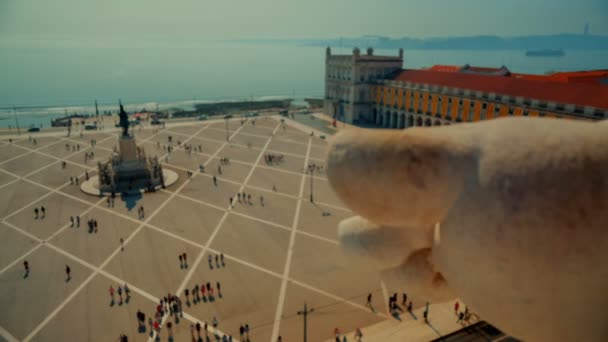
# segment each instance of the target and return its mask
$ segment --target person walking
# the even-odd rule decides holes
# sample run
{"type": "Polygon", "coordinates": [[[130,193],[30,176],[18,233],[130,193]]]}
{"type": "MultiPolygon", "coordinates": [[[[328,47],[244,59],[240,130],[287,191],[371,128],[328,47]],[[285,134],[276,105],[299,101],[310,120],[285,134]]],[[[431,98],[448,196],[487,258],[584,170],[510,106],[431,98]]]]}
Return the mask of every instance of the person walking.
{"type": "Polygon", "coordinates": [[[250,340],[249,335],[249,326],[247,322],[244,327],[245,331],[246,342],[250,340]]]}
{"type": "Polygon", "coordinates": [[[152,337],[153,335],[153,324],[154,324],[151,317],[149,317],[148,320],[148,324],[150,332],[149,336],[152,337]]]}
{"type": "Polygon", "coordinates": [[[355,336],[354,337],[356,341],[360,342],[362,339],[363,335],[360,329],[361,328],[356,328],[355,336]]]}
{"type": "Polygon", "coordinates": [[[460,302],[456,301],[454,306],[454,310],[456,314],[457,315],[458,315],[459,303],[460,302]]]}
{"type": "Polygon", "coordinates": [[[43,206],[41,206],[41,210],[42,218],[45,218],[45,207],[43,206]]]}
{"type": "Polygon", "coordinates": [[[74,217],[72,216],[70,216],[71,227],[74,227],[74,217]]]}
{"type": "Polygon", "coordinates": [[[121,251],[124,251],[124,241],[122,237],[121,236],[120,241],[121,251]]]}
{"type": "Polygon", "coordinates": [[[183,261],[183,257],[182,254],[179,255],[180,269],[183,269],[184,267],[183,261]]]}
{"type": "Polygon", "coordinates": [[[122,289],[119,285],[117,288],[117,292],[119,296],[119,305],[122,305],[123,303],[122,293],[122,289]]]}
{"type": "Polygon", "coordinates": [[[29,270],[30,272],[29,265],[29,264],[27,260],[24,260],[23,265],[24,265],[25,273],[24,278],[27,278],[29,275],[29,270]]]}
{"type": "Polygon", "coordinates": [[[198,303],[200,301],[199,290],[199,286],[200,285],[196,284],[193,289],[192,291],[193,301],[194,303],[198,303]]]}
{"type": "Polygon", "coordinates": [[[372,293],[369,293],[367,297],[366,307],[367,306],[371,308],[372,306],[372,293]]]}
{"type": "Polygon", "coordinates": [[[225,267],[224,256],[223,252],[221,252],[220,255],[221,263],[223,267],[225,267]]]}
{"type": "Polygon", "coordinates": [[[115,301],[115,297],[114,295],[115,291],[112,285],[111,285],[109,289],[109,293],[111,297],[111,304],[113,305],[115,301]]]}
{"type": "Polygon", "coordinates": [[[214,334],[217,334],[217,330],[219,323],[216,317],[214,316],[212,321],[212,325],[214,329],[214,334]]]}
{"type": "Polygon", "coordinates": [[[213,259],[211,254],[209,254],[208,257],[209,268],[212,269],[213,269],[212,259],[213,259]]]}
{"type": "Polygon", "coordinates": [[[188,267],[187,260],[187,255],[184,251],[183,255],[184,267],[186,268],[188,267]]]}
{"type": "Polygon", "coordinates": [[[460,324],[464,323],[464,320],[465,316],[464,312],[460,312],[459,314],[458,312],[458,318],[457,323],[462,323],[460,324]]]}
{"type": "Polygon", "coordinates": [[[201,326],[200,322],[197,321],[196,325],[195,323],[195,327],[197,334],[197,341],[201,339],[200,330],[201,330],[201,326]]]}
{"type": "Polygon", "coordinates": [[[76,217],[76,226],[79,227],[80,227],[80,217],[78,214],[76,217]]]}
{"type": "Polygon", "coordinates": [[[221,290],[221,285],[219,281],[217,281],[216,285],[218,293],[218,296],[221,297],[222,297],[221,290]]]}
{"type": "Polygon", "coordinates": [[[39,217],[39,210],[36,206],[36,208],[34,208],[35,218],[36,219],[40,218],[39,217]]]}
{"type": "Polygon", "coordinates": [[[242,325],[240,325],[239,330],[240,336],[240,340],[244,340],[244,326],[242,325]]]}
{"type": "Polygon", "coordinates": [[[131,297],[130,292],[131,292],[126,282],[124,285],[124,289],[126,300],[127,301],[129,301],[130,297],[131,297]]]}
{"type": "Polygon", "coordinates": [[[186,299],[186,303],[189,307],[190,304],[189,297],[189,290],[187,287],[184,291],[184,294],[186,299]]]}
{"type": "Polygon", "coordinates": [[[217,269],[218,268],[220,268],[219,259],[218,255],[216,253],[215,257],[215,261],[217,269]]]}
{"type": "Polygon", "coordinates": [[[402,301],[401,305],[404,306],[406,306],[407,302],[407,294],[404,292],[402,295],[402,301]]]}
{"type": "Polygon", "coordinates": [[[67,277],[66,282],[69,282],[71,279],[71,270],[69,266],[67,264],[65,270],[67,277]]]}
{"type": "Polygon", "coordinates": [[[167,322],[167,326],[168,334],[169,341],[173,341],[173,337],[172,324],[173,326],[172,322],[168,321],[170,322],[167,322]]]}

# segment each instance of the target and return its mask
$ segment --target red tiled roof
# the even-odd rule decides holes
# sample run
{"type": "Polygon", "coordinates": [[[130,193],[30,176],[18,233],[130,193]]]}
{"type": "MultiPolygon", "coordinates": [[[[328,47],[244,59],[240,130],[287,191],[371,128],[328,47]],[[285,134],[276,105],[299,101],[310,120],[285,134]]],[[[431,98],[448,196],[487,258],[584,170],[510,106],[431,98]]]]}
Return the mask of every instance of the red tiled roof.
{"type": "Polygon", "coordinates": [[[584,106],[592,106],[597,108],[608,109],[608,85],[560,82],[552,81],[550,77],[534,79],[508,76],[497,76],[456,72],[446,72],[430,70],[403,70],[395,76],[394,80],[464,89],[468,89],[511,96],[519,96],[532,99],[584,106]]]}
{"type": "Polygon", "coordinates": [[[543,80],[556,82],[569,83],[602,84],[602,81],[608,80],[608,70],[592,70],[588,71],[562,72],[553,73],[548,75],[541,75],[519,74],[513,74],[514,77],[532,80],[543,80]]]}
{"type": "Polygon", "coordinates": [[[473,71],[483,73],[488,73],[497,72],[502,70],[502,68],[498,68],[482,67],[466,66],[462,68],[471,71],[473,71]]]}
{"type": "Polygon", "coordinates": [[[458,72],[461,68],[460,66],[448,65],[435,65],[431,67],[426,70],[445,72],[458,72]]]}

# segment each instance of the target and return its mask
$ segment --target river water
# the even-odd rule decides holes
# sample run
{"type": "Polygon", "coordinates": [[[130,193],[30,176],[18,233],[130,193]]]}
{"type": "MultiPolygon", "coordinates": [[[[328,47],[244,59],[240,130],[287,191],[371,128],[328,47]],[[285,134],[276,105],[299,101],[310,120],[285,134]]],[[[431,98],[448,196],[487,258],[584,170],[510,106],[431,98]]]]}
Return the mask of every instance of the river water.
{"type": "MultiPolygon", "coordinates": [[[[165,108],[191,108],[193,103],[205,101],[257,99],[283,97],[322,97],[325,49],[321,47],[282,45],[261,45],[237,43],[206,43],[160,47],[149,44],[138,47],[107,48],[103,47],[37,46],[0,46],[0,127],[15,126],[15,112],[22,126],[37,125],[49,126],[52,118],[74,113],[93,113],[93,103],[97,98],[101,110],[116,110],[119,97],[129,110],[165,108]]],[[[495,67],[505,65],[515,72],[540,74],[549,71],[578,70],[608,68],[608,51],[566,51],[565,57],[526,57],[523,51],[481,51],[443,50],[439,51],[420,50],[405,52],[404,68],[419,68],[439,64],[470,65],[495,67]]],[[[397,51],[376,50],[376,54],[397,55],[397,51]]],[[[333,53],[350,53],[350,49],[333,48],[333,53]]]]}

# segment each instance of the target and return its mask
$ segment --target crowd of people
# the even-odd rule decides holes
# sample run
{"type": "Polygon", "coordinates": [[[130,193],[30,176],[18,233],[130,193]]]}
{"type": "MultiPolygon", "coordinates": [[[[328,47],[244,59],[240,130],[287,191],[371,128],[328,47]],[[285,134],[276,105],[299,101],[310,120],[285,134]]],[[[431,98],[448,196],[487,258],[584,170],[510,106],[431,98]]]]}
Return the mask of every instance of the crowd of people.
{"type": "Polygon", "coordinates": [[[284,156],[283,154],[267,153],[269,154],[264,154],[264,159],[267,165],[275,165],[280,163],[284,161],[284,156]]]}

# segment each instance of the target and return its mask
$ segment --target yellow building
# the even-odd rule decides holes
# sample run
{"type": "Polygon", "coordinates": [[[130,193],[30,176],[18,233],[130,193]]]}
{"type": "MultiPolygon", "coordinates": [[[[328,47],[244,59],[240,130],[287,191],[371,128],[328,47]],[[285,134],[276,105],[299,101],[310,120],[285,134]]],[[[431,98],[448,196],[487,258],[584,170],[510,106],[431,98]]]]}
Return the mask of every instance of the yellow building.
{"type": "Polygon", "coordinates": [[[402,129],[417,126],[447,125],[457,123],[478,121],[510,116],[531,116],[561,119],[600,120],[608,117],[608,71],[594,71],[538,75],[516,74],[509,71],[506,67],[498,68],[463,67],[438,65],[428,69],[418,70],[398,69],[383,77],[367,82],[357,82],[357,90],[361,91],[363,83],[367,84],[369,103],[358,102],[359,110],[355,115],[349,114],[343,115],[349,123],[371,124],[381,127],[402,129]]]}

